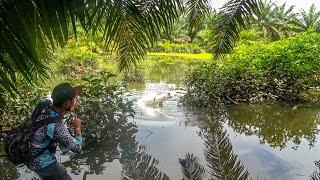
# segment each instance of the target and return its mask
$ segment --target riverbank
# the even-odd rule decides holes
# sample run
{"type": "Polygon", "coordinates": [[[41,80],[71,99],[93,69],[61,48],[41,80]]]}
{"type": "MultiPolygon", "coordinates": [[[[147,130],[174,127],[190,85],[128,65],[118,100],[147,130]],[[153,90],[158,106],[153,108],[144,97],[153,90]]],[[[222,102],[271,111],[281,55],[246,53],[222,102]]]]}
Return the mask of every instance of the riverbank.
{"type": "Polygon", "coordinates": [[[311,99],[310,90],[319,88],[320,82],[320,51],[318,47],[320,46],[320,34],[316,32],[307,32],[285,39],[269,43],[258,41],[242,41],[235,51],[222,60],[209,63],[203,63],[188,74],[185,82],[188,92],[185,99],[187,103],[199,106],[208,106],[221,103],[232,104],[237,104],[243,102],[248,103],[272,100],[292,102],[297,102],[311,99]]]}

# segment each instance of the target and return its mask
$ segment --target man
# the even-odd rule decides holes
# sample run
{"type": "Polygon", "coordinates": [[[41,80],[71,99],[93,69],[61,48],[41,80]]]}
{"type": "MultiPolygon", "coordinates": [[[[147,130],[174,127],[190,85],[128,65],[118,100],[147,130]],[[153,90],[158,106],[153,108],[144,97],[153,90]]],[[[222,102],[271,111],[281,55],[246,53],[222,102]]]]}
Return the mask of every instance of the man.
{"type": "Polygon", "coordinates": [[[80,152],[82,144],[81,127],[81,122],[79,118],[74,118],[71,122],[74,127],[74,136],[72,136],[68,130],[66,124],[60,119],[69,112],[75,112],[77,104],[76,100],[80,92],[80,88],[76,88],[72,87],[69,83],[63,83],[56,86],[52,92],[51,96],[52,100],[48,99],[44,99],[41,103],[50,105],[46,106],[36,106],[41,108],[35,109],[33,113],[32,118],[36,120],[39,117],[44,114],[49,114],[52,123],[47,125],[42,126],[34,132],[32,141],[31,146],[31,150],[32,158],[26,164],[28,168],[34,171],[44,180],[68,180],[72,179],[68,174],[65,168],[61,164],[57,162],[55,155],[55,142],[60,142],[60,144],[64,144],[67,148],[74,152],[80,152]]]}

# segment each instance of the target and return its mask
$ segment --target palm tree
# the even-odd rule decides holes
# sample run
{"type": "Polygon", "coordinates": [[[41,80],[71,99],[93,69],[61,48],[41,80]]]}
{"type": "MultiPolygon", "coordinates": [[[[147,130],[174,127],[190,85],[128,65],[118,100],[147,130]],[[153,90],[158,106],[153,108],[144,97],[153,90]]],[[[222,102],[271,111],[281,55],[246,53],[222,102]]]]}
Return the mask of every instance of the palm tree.
{"type": "Polygon", "coordinates": [[[295,26],[291,23],[295,21],[296,15],[297,14],[293,13],[294,6],[290,6],[288,9],[285,3],[280,6],[278,6],[270,1],[265,1],[261,4],[260,9],[260,14],[254,18],[255,20],[253,21],[255,21],[253,26],[260,30],[263,34],[264,38],[267,38],[273,40],[278,40],[289,35],[290,34],[295,31],[295,26]]]}
{"type": "Polygon", "coordinates": [[[187,13],[188,31],[188,35],[190,38],[190,42],[193,42],[194,38],[195,38],[199,31],[203,29],[203,22],[205,18],[204,18],[210,11],[208,7],[210,6],[208,1],[191,0],[187,2],[187,7],[189,7],[186,13],[187,13]]]}
{"type": "Polygon", "coordinates": [[[299,14],[299,17],[296,22],[297,26],[303,30],[304,31],[309,30],[307,29],[313,28],[315,29],[319,27],[320,25],[320,11],[317,11],[315,4],[314,5],[313,3],[308,12],[304,10],[301,10],[299,14]]]}
{"type": "Polygon", "coordinates": [[[222,55],[230,53],[233,49],[237,41],[240,37],[240,33],[242,29],[248,26],[254,16],[258,16],[260,14],[260,10],[262,2],[259,0],[229,0],[221,9],[218,15],[218,19],[216,20],[216,24],[213,29],[213,32],[215,32],[210,39],[212,49],[212,53],[214,54],[216,58],[222,55]]]}
{"type": "MultiPolygon", "coordinates": [[[[117,0],[111,1],[97,0],[0,0],[0,27],[1,31],[0,38],[0,98],[4,94],[17,92],[17,78],[30,84],[34,83],[38,79],[44,79],[48,78],[49,62],[48,58],[55,47],[64,45],[67,41],[72,31],[76,38],[76,23],[79,22],[84,30],[89,34],[95,34],[102,31],[105,44],[116,52],[118,57],[120,70],[136,64],[139,59],[143,58],[149,48],[153,46],[160,36],[160,32],[169,32],[174,22],[178,17],[181,11],[188,13],[192,23],[197,21],[199,14],[203,13],[206,6],[201,6],[208,4],[208,0],[148,0],[144,1],[128,0],[117,0]]],[[[230,0],[221,11],[226,12],[225,21],[221,20],[218,24],[219,30],[219,37],[215,40],[217,47],[216,53],[220,53],[226,50],[230,51],[238,38],[239,30],[250,18],[256,12],[259,0],[230,0]]]]}

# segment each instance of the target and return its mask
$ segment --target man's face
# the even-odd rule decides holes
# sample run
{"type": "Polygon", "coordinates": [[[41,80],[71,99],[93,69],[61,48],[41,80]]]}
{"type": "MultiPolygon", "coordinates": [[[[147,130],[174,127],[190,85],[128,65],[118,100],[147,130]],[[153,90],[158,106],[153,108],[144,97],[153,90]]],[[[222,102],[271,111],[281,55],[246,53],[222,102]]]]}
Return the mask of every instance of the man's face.
{"type": "Polygon", "coordinates": [[[67,111],[74,111],[76,108],[76,98],[72,98],[72,99],[65,102],[63,106],[66,112],[67,111]]]}

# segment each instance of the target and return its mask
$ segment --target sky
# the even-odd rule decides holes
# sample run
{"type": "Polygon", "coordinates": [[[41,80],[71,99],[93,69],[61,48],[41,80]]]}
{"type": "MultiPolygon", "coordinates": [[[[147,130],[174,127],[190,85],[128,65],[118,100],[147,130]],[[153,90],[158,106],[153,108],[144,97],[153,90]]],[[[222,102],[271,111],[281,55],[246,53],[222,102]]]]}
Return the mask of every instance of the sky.
{"type": "MultiPolygon", "coordinates": [[[[288,6],[289,5],[295,5],[295,10],[298,11],[301,9],[303,9],[308,10],[309,8],[313,3],[317,6],[318,10],[320,10],[320,0],[271,0],[271,1],[276,3],[277,4],[282,4],[286,2],[288,6]]],[[[226,0],[210,0],[214,8],[218,7],[219,8],[225,3],[228,1],[226,0]]]]}

